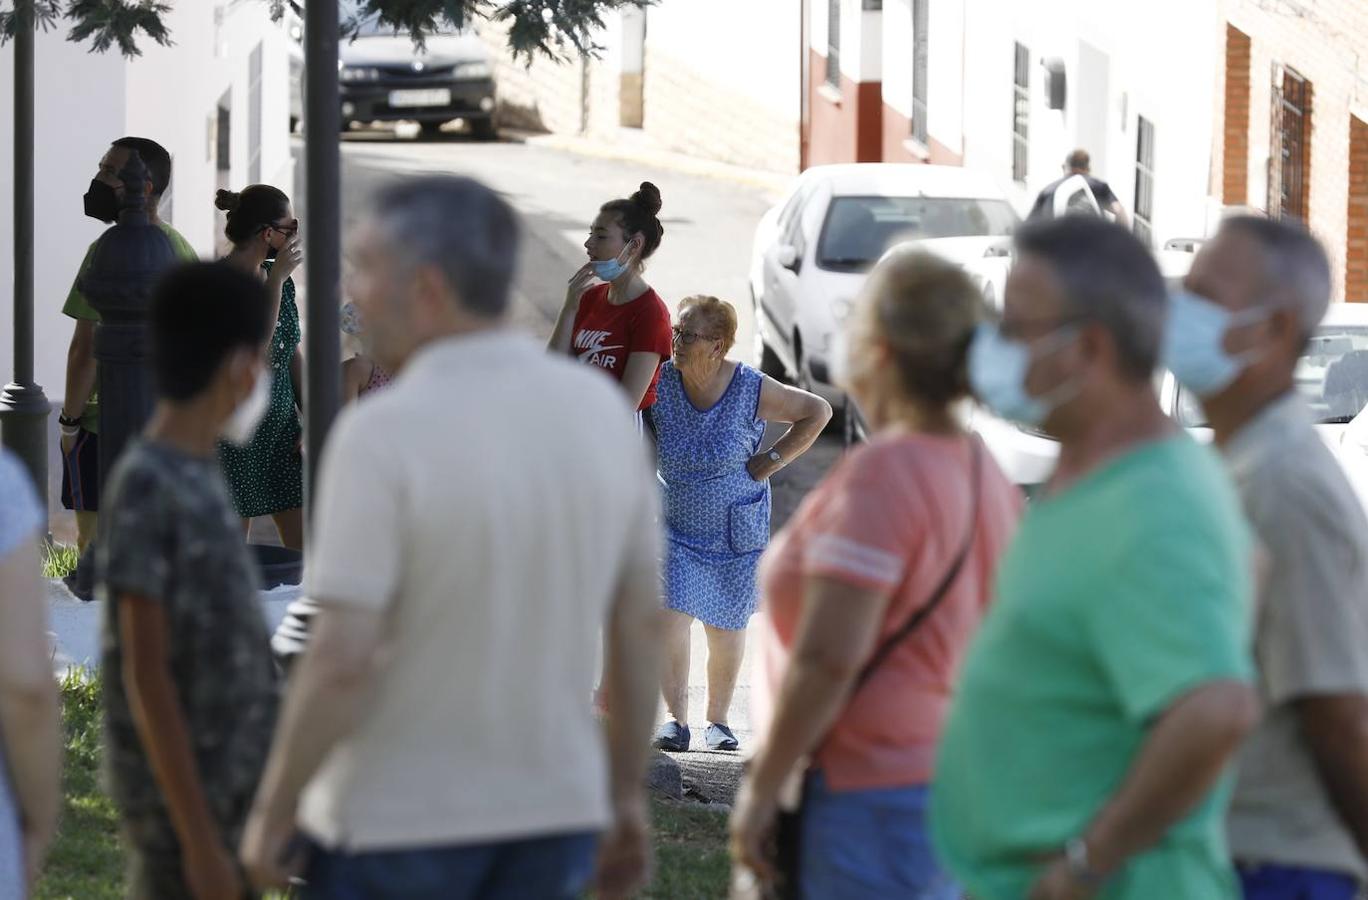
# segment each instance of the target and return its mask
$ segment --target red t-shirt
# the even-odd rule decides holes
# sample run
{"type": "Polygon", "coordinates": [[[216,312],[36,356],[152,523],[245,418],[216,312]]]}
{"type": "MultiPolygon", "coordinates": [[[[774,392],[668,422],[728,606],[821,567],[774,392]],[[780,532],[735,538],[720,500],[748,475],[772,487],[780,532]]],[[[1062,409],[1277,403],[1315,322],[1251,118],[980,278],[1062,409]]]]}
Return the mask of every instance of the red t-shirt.
{"type": "MultiPolygon", "coordinates": [[[[609,285],[602,284],[591,288],[582,295],[572,330],[572,353],[582,362],[604,369],[619,381],[623,378],[628,358],[633,352],[658,353],[662,363],[672,355],[672,336],[669,310],[653,288],[628,303],[616,306],[609,302],[609,285]]],[[[650,408],[656,401],[659,372],[658,366],[638,409],[650,408]]]]}

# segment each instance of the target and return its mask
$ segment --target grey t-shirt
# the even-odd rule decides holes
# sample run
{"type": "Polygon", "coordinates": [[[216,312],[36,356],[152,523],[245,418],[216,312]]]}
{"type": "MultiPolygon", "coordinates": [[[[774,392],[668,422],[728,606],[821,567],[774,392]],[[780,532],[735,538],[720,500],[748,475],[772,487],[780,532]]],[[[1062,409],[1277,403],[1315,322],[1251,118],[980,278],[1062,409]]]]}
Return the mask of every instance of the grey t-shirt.
{"type": "Polygon", "coordinates": [[[1368,518],[1337,460],[1317,434],[1305,402],[1295,392],[1275,403],[1234,437],[1225,450],[1247,514],[1261,544],[1263,567],[1254,648],[1266,716],[1241,750],[1237,783],[1229,818],[1229,836],[1233,857],[1240,861],[1286,865],[1346,873],[1364,879],[1368,874],[1350,832],[1338,817],[1301,732],[1293,702],[1311,695],[1368,691],[1368,518]]]}
{"type": "MultiPolygon", "coordinates": [[[[43,522],[43,512],[29,474],[12,454],[0,447],[0,560],[5,559],[19,547],[21,543],[36,536],[43,522]]],[[[25,890],[23,875],[24,859],[18,822],[18,810],[9,780],[3,741],[0,741],[0,900],[22,900],[25,890]]],[[[13,598],[6,598],[6,602],[18,602],[13,598]]],[[[31,598],[18,598],[25,602],[31,598]]]]}
{"type": "Polygon", "coordinates": [[[107,535],[97,550],[97,596],[106,603],[102,639],[106,738],[105,769],[112,797],[120,809],[129,836],[141,852],[175,854],[177,842],[134,723],[122,679],[123,646],[117,623],[121,596],[136,595],[160,604],[165,610],[169,641],[167,665],[177,691],[208,803],[229,847],[235,845],[266,760],[277,710],[277,679],[260,601],[258,580],[216,458],[191,456],[157,442],[130,445],[114,469],[101,513],[107,520],[107,535]]]}

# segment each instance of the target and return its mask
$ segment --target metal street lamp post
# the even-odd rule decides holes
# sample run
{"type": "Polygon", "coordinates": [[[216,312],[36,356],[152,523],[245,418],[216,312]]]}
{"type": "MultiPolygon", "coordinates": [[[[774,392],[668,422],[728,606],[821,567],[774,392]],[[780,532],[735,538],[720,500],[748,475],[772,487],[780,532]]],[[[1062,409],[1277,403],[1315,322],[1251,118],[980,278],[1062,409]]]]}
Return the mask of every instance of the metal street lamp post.
{"type": "MultiPolygon", "coordinates": [[[[340,353],[339,330],[341,236],[338,60],[339,26],[338,4],[334,2],[311,2],[305,5],[305,137],[307,240],[307,331],[305,411],[306,465],[306,527],[310,525],[318,486],[318,467],[328,432],[340,406],[340,353]]],[[[315,605],[307,598],[302,598],[291,605],[272,642],[277,655],[286,665],[303,650],[315,605]]]]}
{"type": "MultiPolygon", "coordinates": [[[[40,497],[46,497],[48,484],[47,429],[51,408],[41,386],[34,382],[34,68],[34,31],[30,11],[28,20],[20,19],[15,36],[14,69],[14,169],[12,182],[14,229],[14,279],[13,310],[14,380],[0,391],[0,442],[18,455],[30,473],[40,497]]],[[[19,3],[14,14],[22,16],[28,7],[19,3]]]]}

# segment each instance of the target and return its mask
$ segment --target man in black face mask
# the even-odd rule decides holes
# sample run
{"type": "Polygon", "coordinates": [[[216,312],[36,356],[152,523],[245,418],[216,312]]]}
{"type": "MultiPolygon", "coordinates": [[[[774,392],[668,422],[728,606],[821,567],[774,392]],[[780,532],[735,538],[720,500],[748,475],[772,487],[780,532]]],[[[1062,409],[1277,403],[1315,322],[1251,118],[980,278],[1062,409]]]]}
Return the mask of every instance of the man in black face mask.
{"type": "MultiPolygon", "coordinates": [[[[96,515],[99,504],[98,432],[99,428],[97,370],[94,354],[94,332],[100,316],[79,290],[80,279],[88,267],[94,247],[93,243],[84,259],[62,309],[76,323],[68,355],[64,401],[59,419],[63,462],[62,500],[64,507],[76,513],[79,547],[82,552],[96,533],[96,515]]],[[[171,178],[171,157],[164,147],[149,139],[126,136],[114,142],[101,159],[97,173],[83,199],[85,214],[104,223],[113,223],[118,216],[125,189],[118,175],[135,151],[149,171],[147,212],[151,223],[162,227],[178,257],[192,262],[198,255],[182,236],[158,217],[158,206],[171,178]]]]}

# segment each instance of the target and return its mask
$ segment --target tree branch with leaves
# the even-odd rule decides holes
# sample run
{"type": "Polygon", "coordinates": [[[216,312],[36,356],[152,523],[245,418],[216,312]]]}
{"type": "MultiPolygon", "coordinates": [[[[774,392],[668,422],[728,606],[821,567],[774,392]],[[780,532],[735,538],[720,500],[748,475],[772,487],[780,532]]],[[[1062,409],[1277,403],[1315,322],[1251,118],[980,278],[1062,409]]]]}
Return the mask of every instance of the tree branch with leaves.
{"type": "MultiPolygon", "coordinates": [[[[508,44],[515,57],[530,61],[539,54],[554,59],[599,54],[603,49],[594,38],[605,26],[605,16],[625,8],[650,6],[657,0],[342,0],[341,37],[354,37],[362,22],[373,18],[398,34],[408,34],[420,48],[428,35],[448,27],[469,28],[479,19],[508,23],[508,44]]],[[[162,18],[173,9],[168,0],[0,0],[0,44],[14,37],[21,26],[49,31],[63,21],[72,24],[68,39],[77,43],[91,40],[93,51],[104,52],[115,46],[129,59],[142,55],[137,42],[147,38],[165,47],[173,43],[162,18]]],[[[302,8],[293,0],[263,0],[275,20],[282,16],[287,3],[302,15],[302,8]]]]}

